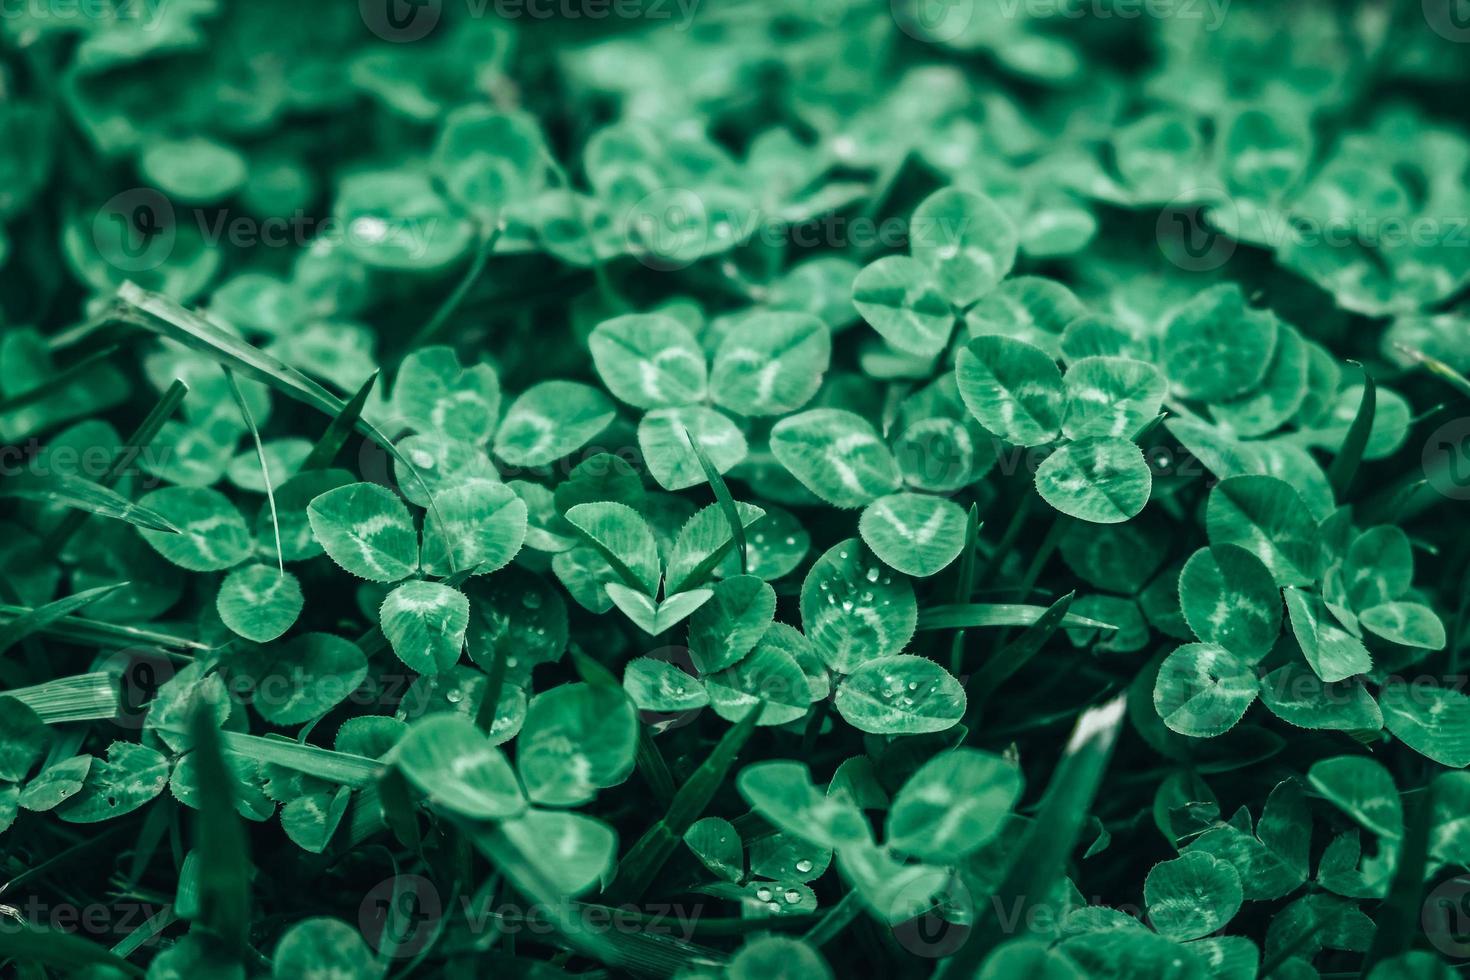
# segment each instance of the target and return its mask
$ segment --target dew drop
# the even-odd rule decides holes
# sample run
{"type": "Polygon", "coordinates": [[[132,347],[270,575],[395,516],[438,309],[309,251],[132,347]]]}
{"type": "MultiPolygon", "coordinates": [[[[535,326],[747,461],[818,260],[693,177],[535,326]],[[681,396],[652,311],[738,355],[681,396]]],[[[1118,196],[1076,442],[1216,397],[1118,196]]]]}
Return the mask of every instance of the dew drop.
{"type": "Polygon", "coordinates": [[[797,871],[804,874],[810,872],[814,867],[813,862],[807,859],[802,859],[796,862],[795,867],[797,871]]]}
{"type": "Polygon", "coordinates": [[[788,889],[784,894],[785,901],[789,904],[795,904],[799,902],[801,898],[801,896],[799,892],[793,889],[788,889]]]}
{"type": "Polygon", "coordinates": [[[387,236],[389,230],[387,222],[376,216],[369,215],[356,218],[350,223],[350,231],[366,243],[373,243],[383,241],[387,236]]]}
{"type": "Polygon", "coordinates": [[[867,580],[872,583],[878,582],[880,577],[880,571],[876,566],[868,569],[866,576],[867,580]]]}
{"type": "Polygon", "coordinates": [[[451,703],[459,703],[463,701],[464,695],[462,691],[458,689],[450,689],[445,696],[447,701],[451,703]]]}
{"type": "Polygon", "coordinates": [[[762,887],[757,890],[756,895],[757,899],[763,902],[770,901],[773,893],[769,888],[762,887]]]}

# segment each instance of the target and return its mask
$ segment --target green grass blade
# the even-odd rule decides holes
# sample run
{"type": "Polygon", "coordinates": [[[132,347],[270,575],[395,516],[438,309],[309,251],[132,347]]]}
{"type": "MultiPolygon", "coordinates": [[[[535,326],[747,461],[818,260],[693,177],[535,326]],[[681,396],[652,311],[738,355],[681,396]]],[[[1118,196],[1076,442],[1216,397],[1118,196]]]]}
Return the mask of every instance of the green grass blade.
{"type": "MultiPolygon", "coordinates": [[[[650,916],[624,907],[621,911],[637,924],[630,930],[613,930],[609,949],[617,959],[612,965],[636,976],[671,977],[687,970],[698,973],[700,967],[718,969],[724,958],[720,951],[696,945],[684,939],[664,934],[656,923],[660,913],[656,911],[650,916]]],[[[608,906],[589,903],[574,903],[583,913],[595,913],[597,920],[608,921],[608,915],[618,912],[608,906]]],[[[708,921],[701,917],[698,922],[689,922],[691,932],[698,930],[708,921]]],[[[735,920],[747,924],[752,920],[735,920]]]]}
{"type": "Polygon", "coordinates": [[[637,902],[673,853],[689,828],[699,818],[722,785],[740,751],[753,733],[764,706],[764,701],[758,701],[737,724],[728,729],[703,763],[677,791],[664,817],[641,837],[620,861],[608,892],[622,902],[637,902]]]}
{"type": "Polygon", "coordinates": [[[262,475],[271,518],[278,561],[278,568],[284,575],[284,561],[279,520],[274,494],[273,483],[268,461],[265,455],[257,424],[232,371],[227,366],[223,370],[233,397],[252,438],[262,475]]]}
{"type": "Polygon", "coordinates": [[[30,636],[42,631],[50,624],[85,607],[111,593],[132,583],[125,581],[110,585],[93,588],[43,605],[0,626],[0,654],[30,636]]]}
{"type": "Polygon", "coordinates": [[[1037,498],[1033,483],[1028,480],[1005,529],[978,576],[979,581],[986,582],[1002,568],[1005,559],[1015,545],[1019,538],[1037,498]]]}
{"type": "Polygon", "coordinates": [[[604,665],[587,654],[575,645],[572,645],[569,652],[574,668],[581,680],[591,686],[618,690],[622,689],[621,680],[604,665]]]}
{"type": "Polygon", "coordinates": [[[112,489],[78,476],[58,473],[47,476],[24,474],[9,477],[0,489],[0,498],[25,499],[68,508],[125,522],[141,528],[170,533],[179,533],[179,529],[161,515],[150,509],[134,503],[112,489]]]}
{"type": "MultiPolygon", "coordinates": [[[[713,572],[724,560],[736,540],[730,536],[707,555],[692,569],[676,582],[665,583],[665,595],[686,592],[703,586],[713,572]]],[[[743,530],[747,530],[764,518],[764,511],[747,522],[743,522],[743,530]]]]}
{"type": "Polygon", "coordinates": [[[619,964],[621,957],[610,941],[610,936],[616,934],[607,930],[590,928],[580,906],[563,895],[498,827],[481,825],[456,819],[454,823],[464,831],[475,845],[522,895],[549,919],[551,925],[574,950],[609,965],[619,964]]]}
{"type": "Polygon", "coordinates": [[[973,977],[985,956],[1007,936],[1004,922],[1027,921],[1033,912],[1045,913],[1053,890],[1060,878],[1097,794],[1125,713],[1125,697],[1119,696],[1104,704],[1087,710],[1078,719],[1062,757],[1044,793],[1039,810],[1014,854],[1008,869],[991,899],[977,906],[982,909],[965,944],[934,973],[935,980],[956,980],[973,977]],[[1011,914],[1024,916],[1012,921],[1011,914]]]}
{"type": "Polygon", "coordinates": [[[1428,858],[1430,827],[1433,815],[1434,784],[1430,783],[1423,791],[1403,794],[1405,836],[1401,843],[1395,868],[1387,896],[1373,916],[1376,926],[1373,940],[1361,968],[1364,975],[1371,974],[1375,965],[1410,949],[1420,933],[1426,865],[1428,858]]]}
{"type": "Polygon", "coordinates": [[[1470,397],[1470,380],[1446,363],[1415,348],[1400,344],[1394,344],[1396,348],[1411,358],[1431,373],[1443,380],[1461,394],[1470,397]]]}
{"type": "MultiPolygon", "coordinates": [[[[209,650],[211,645],[199,641],[138,627],[111,624],[71,615],[66,615],[43,626],[37,633],[80,645],[109,646],[143,645],[173,650],[209,650]]],[[[0,604],[0,622],[11,622],[35,612],[36,608],[12,604],[0,604]]]]}
{"type": "Polygon", "coordinates": [[[1340,448],[1329,467],[1328,477],[1339,503],[1344,503],[1361,463],[1372,429],[1376,412],[1376,385],[1371,375],[1364,369],[1364,391],[1359,407],[1340,448]]]}
{"type": "Polygon", "coordinates": [[[723,478],[693,438],[686,427],[684,431],[686,439],[698,462],[730,527],[732,539],[740,557],[740,566],[741,574],[745,574],[748,567],[748,547],[743,524],[733,498],[723,478]]]}
{"type": "Polygon", "coordinates": [[[675,790],[673,778],[661,751],[652,736],[650,727],[640,723],[635,759],[635,766],[646,782],[656,805],[665,809],[669,807],[675,795],[675,790]]]}
{"type": "Polygon", "coordinates": [[[459,308],[474,285],[482,275],[488,260],[503,232],[503,227],[498,224],[492,228],[481,227],[475,252],[465,272],[454,289],[439,306],[433,315],[411,339],[404,349],[405,354],[427,345],[431,342],[459,308]]]}
{"type": "MultiPolygon", "coordinates": [[[[964,628],[1009,627],[1028,627],[1037,623],[1048,611],[1048,607],[1033,605],[1001,604],[958,604],[931,607],[919,611],[917,625],[919,631],[964,628]]],[[[1116,630],[1116,626],[1068,612],[1059,625],[1064,628],[1081,628],[1116,630]]]]}
{"type": "Polygon", "coordinates": [[[301,466],[300,471],[329,468],[360,420],[364,406],[381,373],[375,370],[363,383],[354,395],[333,418],[301,466]]]}
{"type": "MultiPolygon", "coordinates": [[[[273,356],[222,330],[163,295],[145,290],[130,281],[119,287],[117,295],[127,314],[146,329],[207,355],[225,367],[231,368],[333,418],[343,414],[348,404],[322,386],[273,356]]],[[[384,434],[368,421],[360,417],[354,423],[355,429],[380,447],[413,476],[429,500],[429,510],[437,512],[429,487],[419,471],[384,434]]],[[[448,558],[453,569],[453,549],[449,549],[448,558]]]]}
{"type": "MultiPolygon", "coordinates": [[[[883,166],[874,179],[861,212],[860,221],[871,222],[877,218],[884,204],[889,198],[901,175],[907,166],[914,152],[911,145],[902,145],[899,152],[883,166]]],[[[878,248],[879,244],[874,242],[861,250],[864,255],[870,254],[878,248]]]]}
{"type": "Polygon", "coordinates": [[[250,924],[249,878],[251,869],[244,830],[234,805],[235,778],[226,761],[212,713],[202,705],[191,717],[194,762],[198,783],[199,811],[195,820],[198,863],[198,924],[220,939],[225,949],[239,961],[245,948],[250,924]]]}
{"type": "Polygon", "coordinates": [[[24,922],[8,922],[0,932],[0,958],[9,958],[32,966],[54,968],[70,975],[97,968],[116,970],[127,976],[140,978],[145,975],[143,970],[105,947],[75,934],[40,927],[24,922]]]}
{"type": "Polygon", "coordinates": [[[5,399],[0,399],[0,414],[8,413],[44,399],[64,389],[72,382],[80,378],[93,367],[114,357],[119,350],[119,346],[111,346],[91,353],[44,380],[34,387],[5,399]]]}
{"type": "Polygon", "coordinates": [[[1068,593],[1057,600],[1032,624],[1014,640],[992,653],[967,686],[969,711],[976,715],[989,697],[1008,679],[1025,666],[1061,628],[1076,593],[1068,593]]]}
{"type": "MultiPolygon", "coordinates": [[[[374,814],[373,828],[377,829],[385,825],[402,844],[416,851],[422,847],[422,836],[420,830],[414,790],[400,769],[388,767],[376,783],[365,787],[358,795],[356,803],[375,802],[381,809],[380,814],[374,814]]],[[[357,840],[358,819],[353,819],[351,831],[355,844],[357,840]]]]}
{"type": "Polygon", "coordinates": [[[808,931],[804,936],[805,941],[819,948],[835,939],[839,935],[864,911],[865,903],[860,891],[853,889],[846,892],[838,902],[830,907],[824,915],[808,931]]]}
{"type": "Polygon", "coordinates": [[[139,927],[130,932],[112,947],[112,952],[117,955],[126,958],[154,939],[165,929],[178,920],[177,914],[172,905],[167,905],[148,919],[139,927]]]}
{"type": "Polygon", "coordinates": [[[52,724],[109,719],[116,716],[121,706],[120,695],[113,677],[104,671],[56,679],[32,686],[5,691],[5,695],[23,702],[36,712],[45,723],[52,724]]]}
{"type": "MultiPolygon", "coordinates": [[[[964,543],[955,576],[954,605],[967,605],[972,597],[975,584],[977,564],[977,547],[979,532],[982,525],[978,517],[978,506],[972,503],[968,511],[964,543]]],[[[951,672],[957,676],[963,673],[963,655],[964,633],[963,628],[956,628],[951,639],[950,648],[951,672]]]]}
{"type": "MultiPolygon", "coordinates": [[[[112,488],[133,463],[141,452],[150,445],[164,425],[179,407],[189,390],[183,381],[175,379],[134,432],[128,437],[113,458],[106,472],[98,482],[100,486],[112,488]]],[[[73,510],[68,512],[62,520],[44,539],[42,549],[47,554],[60,555],[71,538],[87,519],[87,513],[73,510]]]]}
{"type": "Polygon", "coordinates": [[[487,673],[486,689],[475,718],[477,727],[488,735],[492,731],[497,715],[507,672],[508,642],[505,636],[498,636],[495,641],[491,654],[491,661],[487,673]]]}
{"type": "MultiPolygon", "coordinates": [[[[131,282],[125,282],[117,291],[118,300],[140,315],[137,321],[151,331],[201,353],[253,380],[263,383],[331,417],[340,413],[345,404],[325,388],[277,358],[210,323],[204,318],[162,295],[145,290],[131,282]]],[[[370,425],[364,433],[371,438],[383,438],[370,425]]]]}
{"type": "Polygon", "coordinates": [[[1032,559],[1016,589],[1017,598],[1028,598],[1046,566],[1067,533],[1068,523],[1058,514],[1053,516],[1051,523],[1046,535],[1034,553],[1032,559]]]}
{"type": "Polygon", "coordinates": [[[1137,443],[1142,444],[1168,416],[1168,412],[1161,412],[1145,423],[1130,437],[1130,441],[1137,443]]]}
{"type": "Polygon", "coordinates": [[[251,735],[226,731],[220,733],[222,746],[225,751],[246,756],[260,763],[275,764],[329,782],[360,788],[376,782],[387,767],[378,760],[303,744],[286,738],[251,735]]]}
{"type": "Polygon", "coordinates": [[[1258,976],[1267,977],[1275,976],[1278,968],[1298,952],[1304,949],[1317,934],[1337,925],[1351,906],[1345,903],[1331,907],[1327,912],[1304,921],[1293,934],[1288,934],[1288,938],[1279,943],[1273,953],[1263,961],[1258,976]]]}

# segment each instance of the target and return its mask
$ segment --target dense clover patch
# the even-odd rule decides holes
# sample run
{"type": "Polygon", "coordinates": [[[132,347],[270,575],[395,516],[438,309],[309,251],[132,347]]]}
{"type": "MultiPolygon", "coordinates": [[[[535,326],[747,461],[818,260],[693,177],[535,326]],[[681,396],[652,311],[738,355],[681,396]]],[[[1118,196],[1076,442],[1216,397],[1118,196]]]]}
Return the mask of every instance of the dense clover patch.
{"type": "Polygon", "coordinates": [[[619,977],[754,980],[881,976],[1151,980],[1448,979],[1464,955],[1464,871],[1470,867],[1470,694],[1466,694],[1470,355],[1467,30],[1449,0],[1406,5],[1248,0],[1189,13],[911,0],[529,11],[500,5],[179,1],[136,12],[15,4],[0,19],[0,838],[6,861],[0,971],[30,977],[619,977]]]}

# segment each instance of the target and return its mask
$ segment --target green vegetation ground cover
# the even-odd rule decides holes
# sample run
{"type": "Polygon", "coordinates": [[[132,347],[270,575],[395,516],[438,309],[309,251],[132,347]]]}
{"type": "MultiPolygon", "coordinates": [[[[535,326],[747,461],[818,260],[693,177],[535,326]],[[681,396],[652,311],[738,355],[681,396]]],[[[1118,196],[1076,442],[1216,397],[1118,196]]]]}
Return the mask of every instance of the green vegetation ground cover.
{"type": "Polygon", "coordinates": [[[575,977],[1253,980],[1449,978],[1470,958],[1470,697],[1464,692],[1470,501],[1470,32],[1456,4],[907,2],[323,4],[167,0],[149,4],[26,3],[0,10],[0,958],[17,977],[575,977]]]}

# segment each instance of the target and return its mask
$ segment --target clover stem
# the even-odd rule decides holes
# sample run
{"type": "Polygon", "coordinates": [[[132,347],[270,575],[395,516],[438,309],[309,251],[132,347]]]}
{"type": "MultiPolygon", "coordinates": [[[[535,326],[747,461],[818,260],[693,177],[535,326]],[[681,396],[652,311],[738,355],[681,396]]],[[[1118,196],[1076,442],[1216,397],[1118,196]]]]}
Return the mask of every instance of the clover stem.
{"type": "Polygon", "coordinates": [[[500,224],[488,229],[481,224],[476,251],[458,284],[442,302],[428,322],[412,337],[404,349],[405,354],[427,344],[435,337],[457,310],[482,273],[501,233],[500,224]]]}
{"type": "Polygon", "coordinates": [[[830,710],[831,698],[823,698],[813,706],[803,733],[799,755],[804,758],[810,756],[825,720],[830,710]]]}
{"type": "MultiPolygon", "coordinates": [[[[977,504],[972,503],[967,514],[965,541],[957,569],[953,601],[956,605],[967,604],[972,596],[976,577],[976,549],[980,527],[977,504]]],[[[959,677],[963,672],[964,628],[956,628],[952,638],[950,648],[951,673],[959,677]]]]}
{"type": "Polygon", "coordinates": [[[498,705],[507,670],[505,644],[502,639],[494,644],[490,668],[487,675],[485,694],[476,715],[476,726],[488,735],[492,731],[498,711],[498,705]]]}
{"type": "Polygon", "coordinates": [[[1010,521],[993,551],[976,577],[976,581],[983,583],[989,581],[992,574],[999,571],[1007,555],[1013,547],[1025,525],[1027,516],[1037,496],[1032,485],[1028,484],[1014,510],[1010,521]]]}
{"type": "Polygon", "coordinates": [[[863,902],[859,891],[855,889],[849,891],[802,937],[814,946],[820,947],[833,940],[844,931],[863,910],[863,902]]]}

